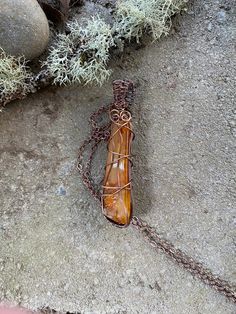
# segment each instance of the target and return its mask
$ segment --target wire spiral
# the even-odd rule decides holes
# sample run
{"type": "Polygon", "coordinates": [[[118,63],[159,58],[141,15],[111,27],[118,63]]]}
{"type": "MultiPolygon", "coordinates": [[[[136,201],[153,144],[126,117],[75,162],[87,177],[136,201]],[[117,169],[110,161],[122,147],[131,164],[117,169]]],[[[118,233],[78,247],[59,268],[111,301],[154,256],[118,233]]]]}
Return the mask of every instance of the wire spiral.
{"type": "MultiPolygon", "coordinates": [[[[121,132],[121,129],[124,128],[128,129],[133,135],[134,133],[131,126],[132,114],[127,110],[121,109],[123,110],[112,109],[109,114],[110,118],[111,121],[118,127],[116,131],[111,135],[108,141],[108,152],[110,152],[114,158],[118,156],[118,158],[109,163],[107,163],[105,167],[112,166],[113,164],[117,164],[120,160],[124,159],[128,159],[132,166],[131,154],[122,154],[109,149],[109,144],[117,133],[121,132]]],[[[104,185],[101,187],[104,189],[115,189],[114,193],[104,193],[103,192],[102,197],[109,195],[114,195],[118,193],[124,189],[129,190],[131,190],[131,179],[126,185],[120,186],[112,187],[104,185]]]]}

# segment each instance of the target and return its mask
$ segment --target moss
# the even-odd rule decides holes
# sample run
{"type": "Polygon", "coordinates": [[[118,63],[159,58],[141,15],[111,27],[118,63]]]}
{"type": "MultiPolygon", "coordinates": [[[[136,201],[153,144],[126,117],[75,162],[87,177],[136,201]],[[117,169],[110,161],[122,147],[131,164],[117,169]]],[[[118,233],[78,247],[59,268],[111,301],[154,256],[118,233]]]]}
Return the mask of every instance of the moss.
{"type": "Polygon", "coordinates": [[[27,93],[29,86],[28,84],[32,74],[28,71],[28,67],[26,65],[24,57],[15,57],[7,55],[1,48],[0,50],[0,99],[7,99],[8,96],[19,92],[23,95],[27,93]]]}

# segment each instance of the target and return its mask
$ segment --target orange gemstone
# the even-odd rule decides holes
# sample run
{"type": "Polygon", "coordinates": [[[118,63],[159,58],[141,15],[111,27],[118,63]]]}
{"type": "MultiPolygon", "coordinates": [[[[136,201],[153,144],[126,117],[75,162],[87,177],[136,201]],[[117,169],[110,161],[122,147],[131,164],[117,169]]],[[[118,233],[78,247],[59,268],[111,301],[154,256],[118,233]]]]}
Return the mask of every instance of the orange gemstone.
{"type": "Polygon", "coordinates": [[[120,226],[127,226],[130,222],[132,215],[132,209],[131,186],[130,182],[131,178],[130,174],[131,168],[129,157],[131,152],[131,142],[133,138],[132,126],[130,122],[124,121],[120,118],[117,122],[112,122],[111,131],[111,135],[108,146],[108,155],[104,181],[103,184],[103,195],[102,200],[103,208],[103,212],[107,219],[120,226]]]}

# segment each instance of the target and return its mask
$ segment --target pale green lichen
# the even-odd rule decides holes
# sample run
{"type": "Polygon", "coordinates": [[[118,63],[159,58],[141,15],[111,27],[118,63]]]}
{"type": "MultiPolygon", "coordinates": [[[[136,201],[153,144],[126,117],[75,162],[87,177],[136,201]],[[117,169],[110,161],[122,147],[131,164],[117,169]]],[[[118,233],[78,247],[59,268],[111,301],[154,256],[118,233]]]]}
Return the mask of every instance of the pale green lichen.
{"type": "Polygon", "coordinates": [[[174,14],[178,13],[183,8],[187,1],[185,0],[127,0],[123,1],[118,1],[117,5],[116,18],[113,28],[116,33],[118,38],[122,38],[130,40],[134,37],[138,43],[144,32],[149,32],[152,36],[154,40],[159,39],[162,34],[167,35],[169,31],[171,24],[170,17],[174,14]]]}
{"type": "Polygon", "coordinates": [[[112,36],[112,31],[110,26],[104,22],[99,16],[84,20],[82,25],[75,21],[68,24],[69,35],[59,35],[57,42],[51,51],[44,65],[46,65],[49,72],[54,78],[54,83],[65,84],[78,83],[82,82],[86,84],[91,82],[95,82],[101,84],[106,80],[110,73],[106,66],[109,59],[109,50],[114,44],[112,36]]]}
{"type": "MultiPolygon", "coordinates": [[[[122,50],[125,42],[135,39],[138,43],[144,32],[151,34],[153,40],[159,39],[162,34],[168,34],[171,24],[171,16],[181,11],[189,0],[118,0],[113,15],[113,24],[109,26],[101,17],[96,16],[80,21],[73,21],[67,24],[67,34],[59,34],[46,60],[43,64],[46,79],[53,80],[54,84],[65,85],[76,83],[81,83],[86,84],[94,82],[101,85],[109,76],[111,72],[107,67],[112,47],[122,50]]],[[[19,57],[7,56],[0,47],[0,103],[3,105],[13,99],[21,98],[29,92],[35,91],[35,88],[40,80],[37,75],[35,78],[28,70],[26,63],[23,57],[19,57]]]]}
{"type": "Polygon", "coordinates": [[[80,24],[76,21],[72,22],[68,24],[68,35],[59,35],[57,40],[48,57],[44,64],[53,78],[55,84],[89,83],[94,82],[101,85],[109,76],[111,71],[107,69],[107,64],[109,60],[110,48],[115,46],[121,50],[125,41],[130,41],[133,37],[138,43],[144,32],[150,33],[154,41],[159,39],[162,34],[166,35],[169,31],[171,24],[170,18],[174,14],[179,12],[184,6],[187,0],[118,0],[114,14],[114,24],[111,26],[98,16],[85,20],[80,24]]]}
{"type": "Polygon", "coordinates": [[[3,99],[7,99],[8,96],[19,92],[23,95],[27,93],[29,87],[28,82],[30,80],[31,74],[28,70],[28,68],[23,57],[15,57],[7,55],[0,47],[0,101],[3,99]]]}

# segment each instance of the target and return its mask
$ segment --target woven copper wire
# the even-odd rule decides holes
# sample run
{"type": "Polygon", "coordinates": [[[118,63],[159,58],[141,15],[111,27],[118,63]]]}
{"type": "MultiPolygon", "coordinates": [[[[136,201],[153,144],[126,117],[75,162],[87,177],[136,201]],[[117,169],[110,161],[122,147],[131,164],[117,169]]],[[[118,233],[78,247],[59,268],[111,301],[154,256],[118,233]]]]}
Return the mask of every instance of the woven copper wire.
{"type": "MultiPolygon", "coordinates": [[[[120,157],[112,162],[108,163],[107,163],[105,167],[112,166],[112,165],[117,163],[122,159],[128,159],[132,166],[131,154],[125,155],[127,154],[121,154],[110,150],[109,148],[109,144],[110,142],[117,133],[124,127],[130,131],[134,134],[133,130],[127,125],[131,124],[132,117],[131,113],[127,110],[123,109],[120,110],[116,109],[112,109],[109,114],[111,122],[118,126],[118,128],[110,137],[108,141],[108,151],[113,155],[119,155],[120,157]],[[126,123],[120,123],[122,122],[120,121],[124,122],[126,123]]],[[[124,189],[129,190],[131,190],[131,179],[128,183],[122,186],[112,187],[102,185],[103,190],[104,189],[114,189],[116,190],[112,193],[102,193],[101,197],[103,198],[105,196],[110,196],[114,195],[118,193],[124,189]]]]}
{"type": "MultiPolygon", "coordinates": [[[[132,125],[131,123],[132,117],[131,113],[127,108],[133,103],[134,95],[134,86],[132,81],[128,80],[118,80],[113,82],[113,87],[114,101],[109,112],[110,121],[118,127],[116,131],[112,134],[108,140],[108,150],[111,154],[119,157],[115,160],[106,164],[105,168],[114,164],[118,164],[121,159],[127,159],[132,167],[131,155],[121,154],[116,152],[109,149],[109,144],[115,135],[121,131],[121,128],[126,128],[132,133],[132,137],[134,137],[134,133],[132,129],[132,125]]],[[[101,201],[102,205],[102,210],[104,214],[103,199],[106,196],[113,196],[119,193],[123,190],[131,190],[131,179],[128,183],[122,186],[109,187],[109,186],[102,185],[101,201]],[[114,190],[114,193],[104,193],[104,190],[114,190]]]]}
{"type": "Polygon", "coordinates": [[[112,105],[112,108],[119,110],[126,109],[130,106],[129,105],[133,104],[134,98],[134,94],[135,90],[134,89],[134,85],[132,81],[130,80],[117,80],[113,82],[113,89],[114,101],[112,105]]]}
{"type": "MultiPolygon", "coordinates": [[[[107,163],[105,167],[111,166],[113,164],[118,163],[122,159],[127,158],[132,165],[131,155],[126,155],[115,152],[109,150],[109,143],[118,132],[124,127],[131,131],[134,136],[133,128],[128,127],[128,125],[132,119],[132,116],[128,108],[133,102],[134,96],[134,85],[132,81],[128,80],[117,80],[113,82],[113,91],[114,99],[113,103],[109,112],[109,116],[112,123],[117,124],[118,128],[110,137],[108,141],[108,150],[111,154],[115,155],[119,155],[120,157],[111,163],[107,163]],[[120,123],[124,121],[126,123],[120,123]]],[[[103,189],[117,189],[113,193],[107,194],[109,193],[102,193],[101,198],[103,201],[103,197],[109,195],[114,195],[118,193],[124,189],[131,189],[131,181],[126,184],[127,185],[122,186],[112,187],[106,186],[102,186],[103,189]]]]}

